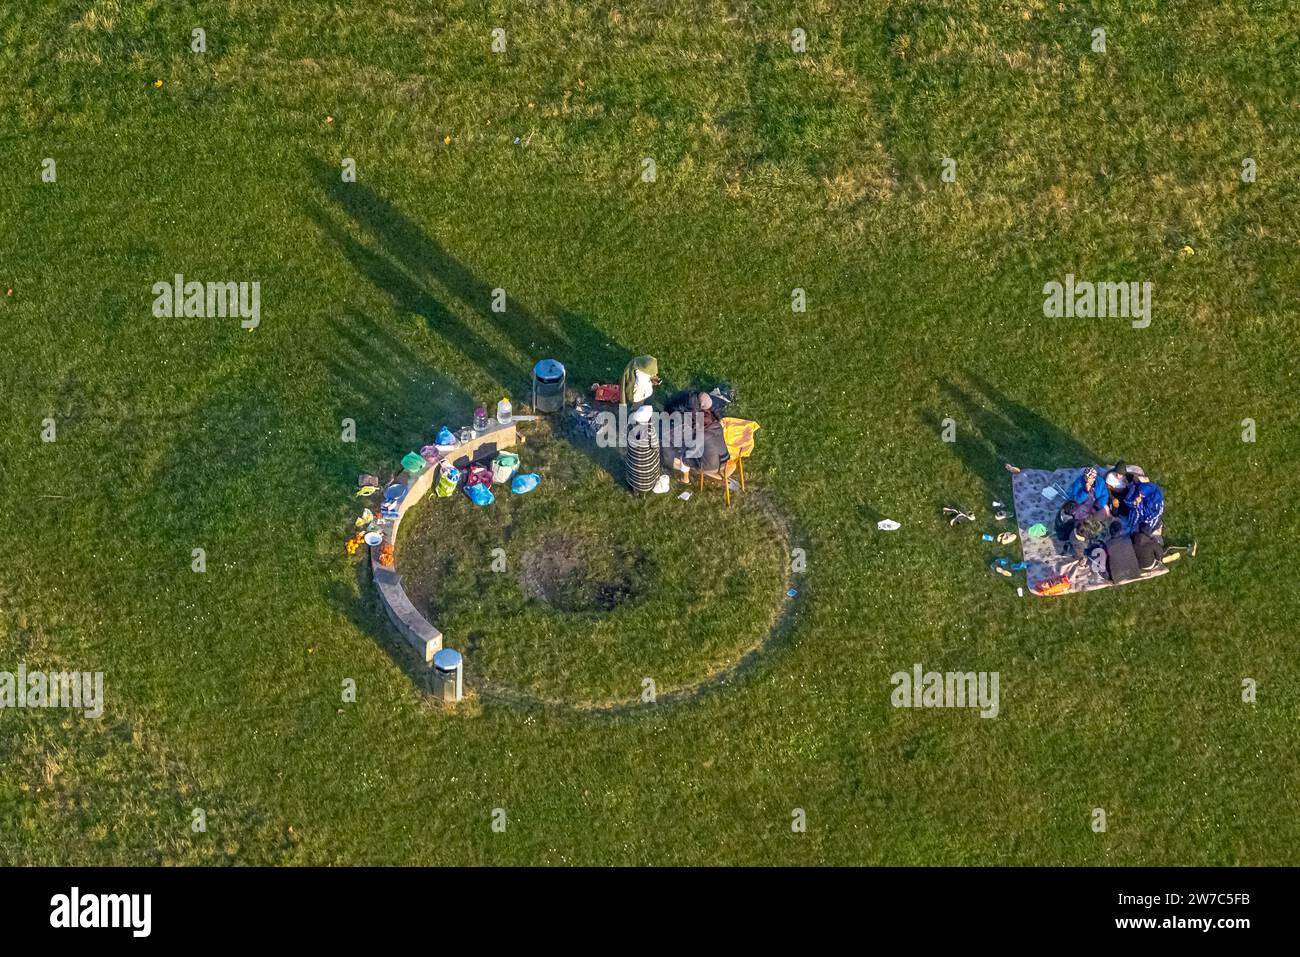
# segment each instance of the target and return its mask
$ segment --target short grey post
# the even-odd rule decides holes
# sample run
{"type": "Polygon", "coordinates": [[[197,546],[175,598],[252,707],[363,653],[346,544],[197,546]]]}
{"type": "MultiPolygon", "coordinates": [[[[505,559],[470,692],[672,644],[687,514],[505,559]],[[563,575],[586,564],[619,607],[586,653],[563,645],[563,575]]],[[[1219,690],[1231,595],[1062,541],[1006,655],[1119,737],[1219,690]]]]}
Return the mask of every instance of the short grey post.
{"type": "Polygon", "coordinates": [[[433,655],[434,678],[433,693],[435,699],[448,703],[456,703],[463,699],[463,660],[461,654],[453,649],[443,648],[433,655]]]}

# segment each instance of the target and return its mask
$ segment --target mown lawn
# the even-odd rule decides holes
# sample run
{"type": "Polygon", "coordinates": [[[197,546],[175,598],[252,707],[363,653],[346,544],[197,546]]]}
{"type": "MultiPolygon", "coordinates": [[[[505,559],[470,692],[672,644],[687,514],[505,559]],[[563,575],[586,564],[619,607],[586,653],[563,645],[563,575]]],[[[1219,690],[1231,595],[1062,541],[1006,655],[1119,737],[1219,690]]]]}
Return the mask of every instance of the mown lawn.
{"type": "MultiPolygon", "coordinates": [[[[1300,95],[1296,18],[1288,3],[639,3],[250,2],[8,0],[0,27],[0,583],[0,668],[103,670],[109,707],[99,722],[44,711],[0,711],[0,862],[25,863],[1300,864],[1296,516],[1300,95]],[[381,470],[503,389],[522,399],[531,362],[550,354],[567,362],[572,384],[608,381],[636,352],[654,353],[674,383],[729,379],[763,429],[748,477],[789,520],[809,561],[789,638],[735,682],[684,703],[600,716],[485,702],[449,716],[428,705],[392,651],[394,639],[344,548],[357,472],[381,470]],[[987,570],[991,547],[939,522],[941,503],[980,507],[1010,494],[1003,460],[1050,467],[1121,458],[1142,463],[1166,488],[1169,536],[1199,539],[1202,554],[1155,583],[1061,599],[1022,598],[987,570]],[[914,665],[1001,673],[1001,714],[893,709],[888,677],[914,665]],[[1153,282],[1153,324],[1043,318],[1042,286],[1066,276],[1153,282]],[[174,276],[262,283],[262,325],[246,332],[236,319],[154,319],[151,288],[174,276]],[[192,28],[206,30],[207,53],[190,52],[192,28]],[[190,831],[194,807],[208,812],[207,833],[190,831]],[[807,811],[807,833],[791,833],[792,809],[807,811]],[[1245,677],[1259,683],[1256,704],[1240,700],[1245,677]],[[191,572],[192,549],[206,549],[207,572],[191,572]],[[357,442],[340,442],[342,419],[356,421],[357,442]],[[493,28],[506,29],[506,52],[491,53],[493,28]]],[[[579,676],[602,694],[622,679],[612,671],[579,676]]],[[[636,649],[626,697],[638,694],[646,648],[636,649]]],[[[707,574],[723,582],[735,563],[720,548],[707,574]]],[[[716,490],[692,509],[724,508],[716,490]]]]}

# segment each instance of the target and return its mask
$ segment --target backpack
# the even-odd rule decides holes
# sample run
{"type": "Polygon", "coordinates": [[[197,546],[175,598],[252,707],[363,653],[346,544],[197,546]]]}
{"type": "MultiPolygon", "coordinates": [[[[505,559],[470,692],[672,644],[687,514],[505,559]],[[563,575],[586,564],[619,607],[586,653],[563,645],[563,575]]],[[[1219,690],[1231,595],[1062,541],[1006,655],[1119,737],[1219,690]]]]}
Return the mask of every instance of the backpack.
{"type": "Polygon", "coordinates": [[[1069,541],[1075,530],[1076,522],[1073,513],[1073,502],[1067,502],[1057,512],[1054,523],[1055,537],[1062,542],[1069,541]]]}
{"type": "Polygon", "coordinates": [[[1120,584],[1140,578],[1141,572],[1138,560],[1130,536],[1118,536],[1110,539],[1105,543],[1108,572],[1113,583],[1120,584]]]}

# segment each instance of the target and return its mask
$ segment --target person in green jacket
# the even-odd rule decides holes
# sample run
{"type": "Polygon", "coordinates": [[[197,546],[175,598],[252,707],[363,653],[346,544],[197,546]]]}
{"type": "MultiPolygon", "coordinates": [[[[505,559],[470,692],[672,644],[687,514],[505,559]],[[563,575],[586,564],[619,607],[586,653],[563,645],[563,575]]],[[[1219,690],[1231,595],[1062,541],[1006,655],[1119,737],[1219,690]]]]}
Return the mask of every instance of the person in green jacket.
{"type": "Polygon", "coordinates": [[[657,358],[647,355],[633,357],[624,370],[621,386],[621,399],[623,403],[632,406],[638,406],[648,401],[653,392],[653,387],[659,383],[657,358]]]}

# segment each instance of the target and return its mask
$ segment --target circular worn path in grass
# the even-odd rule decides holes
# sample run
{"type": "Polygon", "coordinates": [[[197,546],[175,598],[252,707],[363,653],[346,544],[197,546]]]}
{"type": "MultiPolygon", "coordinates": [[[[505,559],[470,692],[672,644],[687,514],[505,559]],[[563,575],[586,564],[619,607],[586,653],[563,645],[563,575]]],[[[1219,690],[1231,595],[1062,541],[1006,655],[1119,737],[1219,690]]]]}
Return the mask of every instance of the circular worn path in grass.
{"type": "Polygon", "coordinates": [[[476,509],[461,492],[450,499],[426,498],[403,520],[396,562],[411,603],[445,633],[447,645],[463,652],[471,703],[609,714],[645,708],[645,678],[654,682],[656,705],[675,704],[732,681],[757,662],[788,635],[797,604],[785,595],[790,586],[790,529],[787,521],[765,496],[752,488],[735,496],[729,510],[716,486],[684,502],[677,498],[685,486],[676,481],[669,495],[630,496],[605,468],[547,430],[532,430],[522,449],[524,471],[539,471],[543,483],[528,495],[514,496],[505,485],[494,488],[496,503],[476,509]]]}
{"type": "MultiPolygon", "coordinates": [[[[765,628],[754,631],[750,641],[735,650],[735,657],[691,682],[666,689],[659,688],[653,706],[660,707],[684,703],[706,692],[732,683],[778,648],[790,635],[802,597],[787,598],[785,593],[793,586],[793,577],[787,570],[779,592],[782,605],[774,607],[765,628]]],[[[490,682],[478,682],[473,688],[485,702],[593,714],[598,713],[615,714],[647,709],[648,704],[638,696],[622,699],[573,701],[550,698],[523,689],[490,682]]],[[[785,568],[789,569],[790,529],[785,519],[763,494],[747,491],[748,506],[762,512],[784,543],[785,568]]]]}

